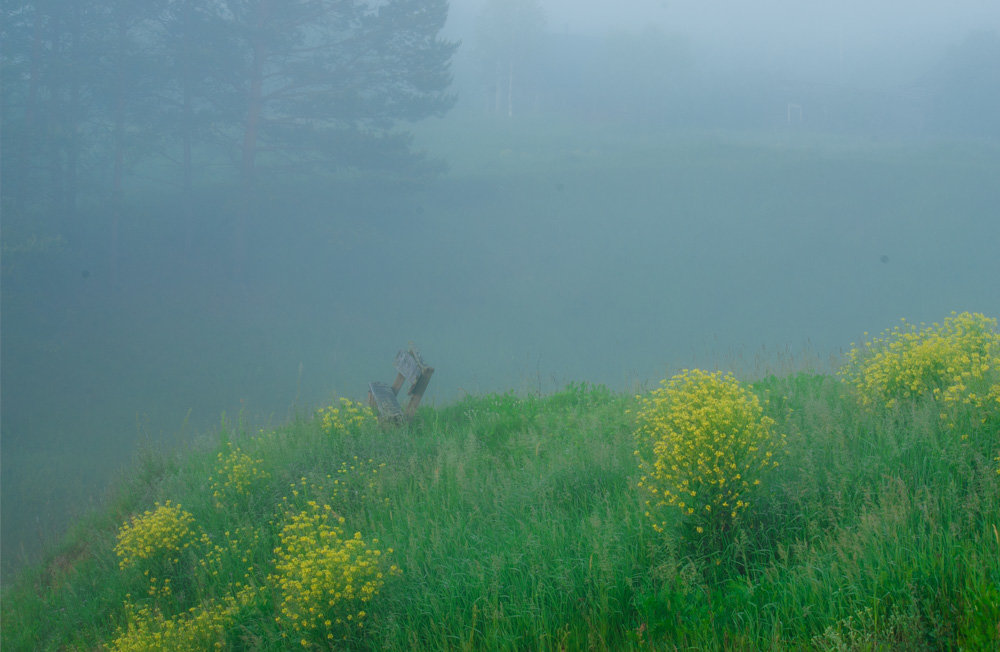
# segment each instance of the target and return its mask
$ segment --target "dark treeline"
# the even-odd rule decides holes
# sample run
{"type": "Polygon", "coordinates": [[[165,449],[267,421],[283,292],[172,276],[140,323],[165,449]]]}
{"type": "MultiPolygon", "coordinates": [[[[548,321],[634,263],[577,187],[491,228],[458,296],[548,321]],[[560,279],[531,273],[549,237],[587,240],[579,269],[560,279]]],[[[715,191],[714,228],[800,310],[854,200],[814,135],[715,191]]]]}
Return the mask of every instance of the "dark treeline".
{"type": "Polygon", "coordinates": [[[227,199],[227,237],[237,272],[245,257],[245,228],[257,203],[253,195],[265,173],[379,168],[384,171],[411,173],[421,163],[396,123],[442,113],[451,106],[449,61],[457,45],[437,36],[447,17],[447,0],[396,0],[380,3],[350,0],[148,0],[42,0],[4,5],[2,34],[3,202],[6,252],[16,261],[17,254],[52,249],[68,238],[92,237],[95,223],[101,224],[110,278],[116,277],[126,198],[131,194],[150,194],[151,182],[172,188],[178,245],[190,254],[200,212],[193,203],[205,179],[228,186],[240,200],[227,199]]]}
{"type": "MultiPolygon", "coordinates": [[[[133,224],[163,255],[191,257],[199,247],[241,273],[247,256],[247,225],[274,220],[262,213],[261,189],[292,177],[313,190],[329,184],[329,173],[361,170],[421,181],[436,165],[412,152],[409,136],[398,124],[444,113],[454,104],[449,64],[459,45],[440,37],[449,9],[447,0],[214,0],[208,3],[191,0],[40,0],[5,4],[2,27],[2,156],[5,269],[16,266],[21,255],[56,249],[69,240],[74,251],[102,252],[108,280],[121,277],[120,261],[130,248],[122,232],[133,224]]],[[[488,1],[456,61],[463,109],[514,118],[530,114],[644,128],[765,130],[791,128],[856,135],[1000,137],[1000,36],[993,32],[974,33],[922,67],[885,82],[854,73],[822,75],[768,68],[724,69],[707,60],[697,44],[686,37],[657,30],[590,36],[552,33],[536,1],[488,1]]]]}

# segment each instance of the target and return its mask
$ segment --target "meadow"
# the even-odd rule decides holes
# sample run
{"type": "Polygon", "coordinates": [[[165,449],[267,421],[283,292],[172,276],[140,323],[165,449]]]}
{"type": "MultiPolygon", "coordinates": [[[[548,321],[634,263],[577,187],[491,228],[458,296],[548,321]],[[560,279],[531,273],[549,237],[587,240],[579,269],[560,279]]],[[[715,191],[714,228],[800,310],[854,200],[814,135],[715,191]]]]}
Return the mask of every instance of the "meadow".
{"type": "Polygon", "coordinates": [[[346,398],[275,428],[253,430],[238,422],[223,423],[214,439],[187,453],[145,451],[118,485],[106,506],[77,524],[61,544],[3,588],[3,644],[7,650],[84,649],[526,649],[988,649],[1000,639],[1000,338],[995,320],[964,312],[930,325],[902,324],[853,347],[836,373],[792,373],[747,380],[715,372],[685,371],[637,395],[579,382],[549,394],[512,392],[469,395],[451,405],[423,407],[406,427],[382,427],[365,406],[346,398]]]}

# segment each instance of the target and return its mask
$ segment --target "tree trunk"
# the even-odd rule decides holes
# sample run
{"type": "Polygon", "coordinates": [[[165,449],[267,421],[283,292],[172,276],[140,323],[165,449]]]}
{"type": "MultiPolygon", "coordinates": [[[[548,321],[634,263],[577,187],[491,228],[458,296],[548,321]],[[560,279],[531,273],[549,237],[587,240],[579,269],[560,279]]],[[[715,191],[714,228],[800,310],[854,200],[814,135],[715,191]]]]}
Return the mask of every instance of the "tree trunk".
{"type": "Polygon", "coordinates": [[[184,97],[182,137],[182,202],[184,237],[184,254],[190,258],[193,252],[193,232],[194,228],[193,193],[192,131],[191,100],[189,88],[185,87],[184,92],[184,97]]]}
{"type": "MultiPolygon", "coordinates": [[[[252,58],[246,120],[244,128],[241,163],[241,177],[243,184],[243,205],[237,213],[234,237],[234,274],[237,280],[242,280],[247,253],[246,234],[249,217],[255,206],[254,202],[256,173],[255,167],[261,115],[263,107],[263,80],[264,62],[266,57],[265,46],[259,39],[252,43],[252,58]]],[[[257,7],[256,26],[258,34],[264,31],[269,11],[267,0],[261,0],[257,7]]]]}
{"type": "Polygon", "coordinates": [[[513,63],[512,59],[509,63],[508,74],[507,103],[507,114],[508,118],[511,118],[513,114],[512,107],[512,98],[513,76],[513,63]]]}
{"type": "Polygon", "coordinates": [[[119,234],[123,195],[125,118],[125,84],[124,73],[126,46],[126,27],[124,17],[118,15],[116,41],[117,55],[115,63],[114,118],[113,134],[114,152],[111,204],[110,262],[112,283],[117,286],[119,281],[119,234]]]}
{"type": "Polygon", "coordinates": [[[256,173],[255,167],[257,148],[257,141],[262,106],[263,48],[261,44],[254,44],[253,65],[247,116],[244,131],[241,165],[241,177],[243,185],[243,201],[236,217],[234,240],[234,274],[237,280],[242,280],[243,270],[247,255],[246,234],[250,213],[254,210],[255,203],[253,198],[256,193],[255,185],[256,173]]]}
{"type": "Polygon", "coordinates": [[[15,182],[5,184],[7,195],[10,199],[13,212],[19,213],[23,211],[26,199],[26,190],[32,186],[30,172],[33,166],[31,151],[41,145],[39,135],[35,133],[38,104],[38,92],[42,51],[42,19],[40,10],[36,10],[35,21],[32,27],[32,40],[29,69],[28,90],[24,113],[24,125],[17,144],[17,165],[11,167],[18,171],[19,178],[8,180],[15,182]]]}
{"type": "Polygon", "coordinates": [[[66,62],[72,55],[67,49],[63,37],[63,25],[64,17],[62,12],[54,12],[51,16],[51,27],[52,51],[50,57],[49,97],[46,105],[44,130],[40,129],[38,145],[45,150],[47,159],[45,163],[48,169],[49,179],[49,192],[42,195],[49,195],[45,206],[47,210],[57,211],[64,191],[64,171],[62,159],[62,132],[66,120],[65,111],[60,111],[60,102],[65,100],[65,90],[66,62]]]}
{"type": "Polygon", "coordinates": [[[192,51],[194,44],[191,35],[191,18],[192,6],[189,1],[183,5],[182,22],[184,45],[183,59],[182,100],[181,134],[182,146],[182,215],[184,235],[184,255],[191,259],[193,253],[194,216],[192,143],[194,138],[194,126],[192,81],[195,71],[192,62],[192,51]]]}
{"type": "Polygon", "coordinates": [[[496,68],[495,83],[494,113],[499,115],[501,111],[501,106],[502,84],[503,78],[501,64],[498,60],[496,68]]]}
{"type": "MultiPolygon", "coordinates": [[[[72,70],[70,75],[69,86],[70,99],[67,114],[68,118],[66,148],[66,169],[65,184],[62,210],[65,217],[71,221],[75,219],[77,199],[77,184],[80,153],[80,131],[79,126],[81,122],[79,111],[82,104],[80,97],[80,76],[76,70],[72,70]]],[[[73,3],[71,30],[71,55],[74,61],[79,61],[81,54],[80,42],[81,18],[78,5],[73,3]]]]}
{"type": "Polygon", "coordinates": [[[119,233],[122,205],[124,165],[124,145],[122,141],[124,136],[124,101],[119,87],[115,101],[114,148],[114,158],[111,197],[111,213],[110,254],[111,277],[113,285],[117,285],[119,281],[119,233]]]}

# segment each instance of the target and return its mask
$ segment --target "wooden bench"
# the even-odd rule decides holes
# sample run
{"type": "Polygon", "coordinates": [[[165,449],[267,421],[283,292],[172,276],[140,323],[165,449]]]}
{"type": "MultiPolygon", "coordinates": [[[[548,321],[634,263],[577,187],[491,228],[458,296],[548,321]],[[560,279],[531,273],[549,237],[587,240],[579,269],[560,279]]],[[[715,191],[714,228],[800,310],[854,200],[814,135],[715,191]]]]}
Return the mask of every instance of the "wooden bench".
{"type": "Polygon", "coordinates": [[[434,370],[425,363],[416,349],[411,346],[407,351],[398,351],[394,364],[397,371],[397,377],[391,386],[378,381],[369,383],[369,404],[378,416],[380,422],[399,424],[412,419],[425,391],[434,370]],[[410,398],[405,410],[401,408],[398,398],[399,392],[405,383],[409,385],[407,393],[410,398]]]}

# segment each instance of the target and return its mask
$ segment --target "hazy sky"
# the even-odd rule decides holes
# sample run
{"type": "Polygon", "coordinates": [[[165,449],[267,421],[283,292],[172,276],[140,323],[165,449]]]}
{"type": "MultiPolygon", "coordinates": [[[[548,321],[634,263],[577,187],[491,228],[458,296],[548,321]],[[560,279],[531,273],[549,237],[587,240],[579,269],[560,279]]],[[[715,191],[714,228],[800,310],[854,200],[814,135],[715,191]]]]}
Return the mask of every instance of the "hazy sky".
{"type": "MultiPolygon", "coordinates": [[[[680,32],[724,46],[755,45],[759,48],[778,45],[833,43],[846,39],[865,45],[887,41],[912,43],[929,36],[951,40],[975,29],[1000,30],[1000,0],[839,0],[835,2],[814,0],[567,0],[540,0],[552,32],[599,33],[612,29],[636,29],[654,25],[670,32],[680,32]]],[[[454,22],[474,21],[485,0],[451,0],[454,22]]]]}
{"type": "MultiPolygon", "coordinates": [[[[653,23],[668,29],[703,34],[714,32],[731,38],[760,40],[810,34],[832,35],[841,30],[850,33],[874,38],[926,33],[961,32],[979,28],[1000,29],[1000,2],[996,0],[952,0],[932,2],[916,0],[839,0],[835,2],[811,0],[655,0],[541,0],[553,29],[585,32],[602,31],[608,27],[634,28],[653,23]]],[[[456,0],[455,4],[480,4],[479,0],[456,0]]]]}
{"type": "MultiPolygon", "coordinates": [[[[862,68],[877,75],[879,67],[897,70],[910,64],[921,70],[926,62],[939,59],[944,49],[961,41],[966,35],[975,30],[1000,30],[1000,0],[803,0],[539,0],[548,20],[548,31],[596,35],[617,30],[635,30],[654,26],[665,32],[685,37],[700,60],[724,66],[798,69],[808,73],[840,72],[848,75],[862,68]]],[[[476,19],[485,0],[452,0],[449,32],[465,40],[473,38],[476,19]]]]}

